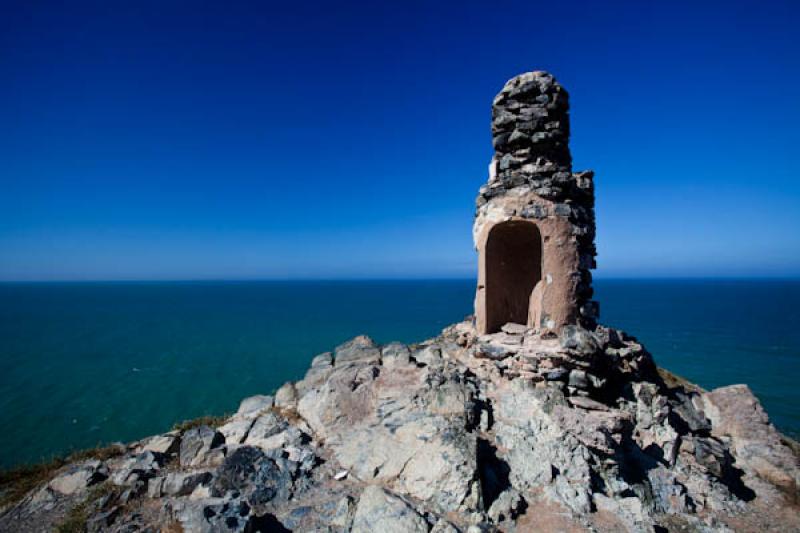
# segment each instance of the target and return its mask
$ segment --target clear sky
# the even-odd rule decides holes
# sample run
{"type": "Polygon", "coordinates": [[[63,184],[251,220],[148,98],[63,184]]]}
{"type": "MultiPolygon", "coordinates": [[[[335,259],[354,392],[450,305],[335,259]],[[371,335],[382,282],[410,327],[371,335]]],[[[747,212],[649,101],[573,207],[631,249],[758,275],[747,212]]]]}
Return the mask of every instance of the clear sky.
{"type": "Polygon", "coordinates": [[[0,280],[105,279],[472,277],[477,262],[470,234],[476,189],[484,182],[491,153],[490,100],[508,78],[527,70],[549,69],[571,93],[574,168],[596,170],[599,276],[800,276],[800,1],[650,2],[460,1],[344,2],[99,1],[37,2],[4,0],[0,5],[0,280]]]}

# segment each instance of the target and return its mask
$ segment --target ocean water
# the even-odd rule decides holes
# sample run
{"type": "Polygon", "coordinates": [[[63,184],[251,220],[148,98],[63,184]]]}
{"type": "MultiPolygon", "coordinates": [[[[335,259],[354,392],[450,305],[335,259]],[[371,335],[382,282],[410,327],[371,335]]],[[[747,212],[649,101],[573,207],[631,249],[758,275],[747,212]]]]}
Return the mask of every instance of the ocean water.
{"type": "MultiPolygon", "coordinates": [[[[474,280],[414,281],[99,283],[0,284],[0,448],[0,467],[8,467],[103,443],[135,439],[169,429],[174,422],[208,414],[233,413],[244,396],[272,392],[284,382],[301,378],[311,358],[362,332],[381,342],[396,340],[414,342],[436,335],[442,328],[472,312],[474,280]]],[[[708,388],[745,381],[755,391],[780,429],[796,437],[800,432],[800,281],[600,280],[595,283],[603,323],[626,330],[644,342],[659,364],[708,388]]]]}

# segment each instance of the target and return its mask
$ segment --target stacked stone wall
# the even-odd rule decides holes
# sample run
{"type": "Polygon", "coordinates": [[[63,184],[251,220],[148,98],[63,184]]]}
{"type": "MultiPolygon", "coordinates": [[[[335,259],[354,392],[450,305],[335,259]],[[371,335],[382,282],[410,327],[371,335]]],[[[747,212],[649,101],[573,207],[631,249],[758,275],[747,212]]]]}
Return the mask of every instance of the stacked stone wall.
{"type": "MultiPolygon", "coordinates": [[[[486,228],[503,220],[516,219],[530,220],[540,226],[557,228],[544,238],[559,241],[549,245],[560,247],[559,256],[569,249],[574,252],[574,257],[561,263],[566,271],[558,274],[569,278],[552,291],[562,293],[550,298],[550,306],[562,309],[546,311],[543,317],[557,316],[555,327],[573,322],[593,328],[598,314],[598,306],[593,300],[591,269],[595,268],[595,227],[593,171],[573,172],[569,143],[570,133],[569,94],[549,73],[539,71],[522,74],[508,81],[492,103],[492,134],[495,154],[490,165],[489,180],[479,191],[474,234],[479,252],[482,247],[481,240],[487,238],[486,228]]],[[[476,298],[476,314],[480,313],[476,298]]]]}

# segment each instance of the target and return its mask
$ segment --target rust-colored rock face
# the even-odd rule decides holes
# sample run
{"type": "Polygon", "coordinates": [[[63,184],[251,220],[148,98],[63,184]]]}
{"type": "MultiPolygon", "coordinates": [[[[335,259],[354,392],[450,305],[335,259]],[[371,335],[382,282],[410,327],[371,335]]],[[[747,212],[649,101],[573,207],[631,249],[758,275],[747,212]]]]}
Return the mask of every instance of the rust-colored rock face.
{"type": "Polygon", "coordinates": [[[493,142],[496,153],[491,162],[489,181],[479,192],[473,235],[479,255],[479,273],[475,304],[476,327],[480,333],[492,333],[508,322],[524,324],[538,330],[556,330],[569,323],[594,328],[597,316],[597,305],[592,299],[590,268],[594,268],[594,193],[592,172],[573,173],[569,148],[569,113],[568,94],[549,73],[531,71],[508,81],[493,102],[493,142]]]}

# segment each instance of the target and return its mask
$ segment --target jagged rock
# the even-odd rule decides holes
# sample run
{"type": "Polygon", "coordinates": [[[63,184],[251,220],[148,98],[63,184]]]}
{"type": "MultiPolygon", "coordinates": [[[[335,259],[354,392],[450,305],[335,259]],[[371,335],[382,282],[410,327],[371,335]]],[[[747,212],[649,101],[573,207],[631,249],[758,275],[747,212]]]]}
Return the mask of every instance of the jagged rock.
{"type": "Polygon", "coordinates": [[[226,444],[241,444],[248,435],[255,421],[253,418],[237,415],[233,417],[226,423],[218,428],[218,430],[223,436],[226,444]]]}
{"type": "Polygon", "coordinates": [[[512,521],[520,514],[524,507],[524,500],[521,494],[517,490],[510,488],[502,492],[492,504],[487,513],[491,521],[497,524],[501,522],[512,521]]]}
{"type": "Polygon", "coordinates": [[[598,509],[609,513],[616,517],[626,526],[625,529],[634,532],[655,532],[653,520],[647,515],[640,499],[635,497],[626,497],[615,499],[610,498],[602,494],[596,494],[593,498],[598,509]]]}
{"type": "Polygon", "coordinates": [[[414,352],[413,357],[417,363],[429,365],[435,365],[441,363],[442,355],[440,347],[435,345],[428,345],[414,352]]]}
{"type": "Polygon", "coordinates": [[[794,499],[800,497],[798,490],[800,486],[800,463],[794,452],[781,441],[780,435],[770,423],[767,415],[758,401],[746,385],[735,385],[716,389],[703,395],[705,411],[712,422],[712,434],[730,438],[732,443],[732,452],[738,463],[745,465],[760,477],[782,489],[794,499]]]}
{"type": "Polygon", "coordinates": [[[236,414],[240,416],[250,416],[255,417],[260,412],[273,406],[274,400],[272,396],[264,395],[255,395],[242,400],[236,414]]]}
{"type": "Polygon", "coordinates": [[[248,433],[243,443],[252,446],[257,446],[263,449],[267,450],[280,447],[286,440],[286,436],[282,433],[287,430],[289,426],[285,419],[274,412],[266,412],[260,416],[255,420],[248,433]]]}
{"type": "Polygon", "coordinates": [[[198,486],[208,484],[212,477],[211,472],[169,472],[160,484],[160,493],[171,496],[182,496],[191,494],[198,486]]]}
{"type": "Polygon", "coordinates": [[[789,512],[793,486],[790,477],[796,456],[770,424],[756,400],[746,388],[723,388],[706,394],[691,388],[668,387],[646,368],[652,359],[639,343],[619,332],[598,336],[597,352],[588,358],[557,340],[528,330],[518,336],[518,352],[499,360],[474,357],[474,347],[485,342],[468,323],[447,328],[442,336],[417,346],[413,354],[432,347],[439,352],[422,362],[400,343],[379,347],[364,337],[344,345],[345,363],[322,357],[314,364],[328,370],[313,383],[297,386],[297,408],[275,406],[271,398],[248,399],[218,432],[206,426],[183,432],[177,456],[143,449],[173,450],[178,433],[143,440],[109,461],[75,463],[0,517],[0,531],[31,531],[17,524],[46,523],[45,513],[60,513],[90,492],[85,489],[108,475],[112,484],[121,486],[114,497],[90,507],[89,528],[114,531],[157,529],[176,519],[186,531],[330,530],[493,531],[496,527],[506,531],[589,529],[597,531],[715,530],[790,529],[800,529],[800,521],[789,512]],[[146,492],[148,505],[161,511],[148,515],[133,513],[146,492]],[[576,389],[576,379],[584,374],[589,388],[576,389]],[[589,376],[609,381],[601,391],[589,376]],[[549,373],[559,373],[558,381],[546,381],[549,373]]]}
{"type": "Polygon", "coordinates": [[[249,446],[241,446],[228,455],[218,470],[212,484],[212,495],[222,497],[231,492],[241,495],[251,507],[261,507],[275,500],[284,501],[288,499],[291,491],[292,481],[290,472],[281,469],[276,459],[268,456],[260,449],[249,446]]]}
{"type": "Polygon", "coordinates": [[[566,406],[566,401],[560,392],[551,388],[540,389],[527,387],[521,382],[512,381],[511,386],[502,392],[496,400],[496,415],[495,431],[498,445],[505,450],[502,457],[510,467],[510,481],[513,487],[520,491],[527,491],[539,487],[574,511],[580,513],[588,512],[591,505],[589,489],[591,477],[589,463],[591,455],[588,449],[573,435],[560,425],[551,415],[557,406],[566,406]]]}
{"type": "Polygon", "coordinates": [[[71,465],[49,482],[49,488],[63,495],[71,495],[88,487],[108,477],[108,472],[104,465],[99,461],[95,460],[90,460],[75,465],[71,465]]]}
{"type": "Polygon", "coordinates": [[[230,445],[243,443],[248,435],[256,420],[260,416],[275,405],[275,401],[273,396],[257,395],[245,399],[241,402],[237,413],[218,429],[225,439],[225,443],[230,445]]]}
{"type": "Polygon", "coordinates": [[[244,533],[251,530],[250,524],[253,522],[252,509],[246,502],[238,498],[226,500],[216,498],[198,501],[186,500],[180,500],[175,508],[174,513],[183,531],[195,533],[244,533]]]}
{"type": "Polygon", "coordinates": [[[119,506],[115,506],[108,510],[101,511],[88,518],[85,527],[86,531],[91,533],[108,531],[110,526],[112,525],[122,512],[122,508],[119,506]]]}
{"type": "Polygon", "coordinates": [[[372,339],[366,336],[359,336],[337,347],[335,351],[334,362],[335,366],[342,366],[352,364],[362,364],[367,365],[380,363],[380,351],[372,339]]]}
{"type": "Polygon", "coordinates": [[[337,502],[329,522],[331,527],[336,527],[348,530],[352,525],[353,519],[355,514],[356,506],[354,499],[349,496],[344,496],[337,502]]]}
{"type": "Polygon", "coordinates": [[[141,450],[142,452],[149,451],[158,454],[170,455],[178,452],[180,445],[180,436],[177,432],[173,432],[162,435],[155,436],[148,439],[142,443],[141,450]]]}
{"type": "Polygon", "coordinates": [[[673,398],[670,404],[671,410],[674,414],[687,429],[693,433],[707,433],[711,431],[711,423],[706,417],[703,409],[697,406],[702,405],[702,399],[697,393],[687,393],[682,391],[678,391],[673,394],[673,398]]]}
{"type": "Polygon", "coordinates": [[[562,328],[559,338],[562,347],[583,356],[591,356],[598,352],[599,348],[597,340],[591,332],[578,326],[569,325],[562,328]]]}
{"type": "Polygon", "coordinates": [[[549,381],[561,381],[567,379],[569,375],[569,370],[565,368],[556,368],[544,374],[545,379],[549,381]]]}
{"type": "Polygon", "coordinates": [[[141,480],[146,480],[153,476],[160,470],[162,457],[149,451],[145,451],[137,455],[126,457],[109,462],[109,467],[111,471],[110,479],[116,485],[132,485],[141,480]]]}
{"type": "Polygon", "coordinates": [[[636,399],[636,440],[641,449],[659,459],[673,465],[677,454],[679,442],[679,435],[669,422],[669,411],[668,397],[660,393],[659,386],[653,383],[643,382],[632,384],[633,393],[636,399]]]}
{"type": "Polygon", "coordinates": [[[402,500],[390,494],[376,486],[368,486],[363,492],[359,500],[352,526],[351,533],[372,533],[376,532],[389,533],[427,533],[429,528],[426,520],[409,505],[402,500]]]}
{"type": "Polygon", "coordinates": [[[568,381],[569,386],[574,387],[580,389],[585,389],[589,388],[589,380],[585,371],[581,370],[571,370],[569,374],[568,381]]]}
{"type": "Polygon", "coordinates": [[[179,457],[181,466],[196,466],[202,464],[209,452],[225,442],[225,437],[219,432],[207,426],[202,426],[188,430],[184,433],[181,440],[179,457]]]}
{"type": "Polygon", "coordinates": [[[274,401],[275,406],[280,407],[293,407],[296,405],[298,397],[297,391],[293,383],[289,382],[280,387],[275,394],[274,401]]]}
{"type": "Polygon", "coordinates": [[[408,365],[410,362],[410,351],[408,347],[401,343],[395,342],[387,345],[382,348],[381,355],[383,366],[389,368],[399,366],[408,365]]]}
{"type": "Polygon", "coordinates": [[[333,365],[333,356],[331,352],[325,352],[316,356],[312,359],[310,367],[313,368],[320,368],[329,367],[333,365]]]}
{"type": "Polygon", "coordinates": [[[440,518],[434,525],[431,529],[429,533],[459,533],[459,530],[452,524],[446,520],[440,518]]]}

